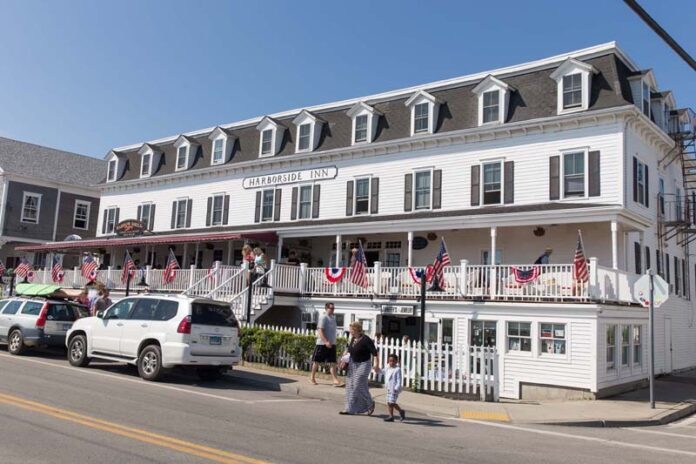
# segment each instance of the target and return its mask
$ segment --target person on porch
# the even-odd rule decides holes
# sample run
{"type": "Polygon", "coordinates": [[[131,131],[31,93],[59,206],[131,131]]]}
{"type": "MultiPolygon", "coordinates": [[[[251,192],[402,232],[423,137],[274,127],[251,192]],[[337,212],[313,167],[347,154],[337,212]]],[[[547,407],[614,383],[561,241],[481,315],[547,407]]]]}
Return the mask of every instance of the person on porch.
{"type": "Polygon", "coordinates": [[[534,263],[536,265],[540,265],[538,264],[544,265],[549,264],[549,258],[553,251],[551,248],[546,248],[543,254],[536,259],[534,263]]]}

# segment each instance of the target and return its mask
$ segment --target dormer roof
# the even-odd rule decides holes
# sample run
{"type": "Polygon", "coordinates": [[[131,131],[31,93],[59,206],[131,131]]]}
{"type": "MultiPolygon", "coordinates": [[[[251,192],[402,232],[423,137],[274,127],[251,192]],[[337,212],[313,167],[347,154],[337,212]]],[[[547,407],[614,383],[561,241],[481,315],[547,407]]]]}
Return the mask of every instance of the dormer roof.
{"type": "Polygon", "coordinates": [[[233,137],[234,135],[230,130],[220,127],[222,126],[216,126],[210,133],[208,137],[209,140],[213,140],[218,138],[222,136],[229,137],[233,137]]]}
{"type": "Polygon", "coordinates": [[[302,110],[291,122],[296,125],[308,119],[315,123],[319,122],[320,123],[324,123],[325,121],[313,114],[306,110],[302,110]]]}
{"type": "Polygon", "coordinates": [[[484,89],[489,87],[490,85],[494,85],[505,90],[514,91],[515,89],[511,86],[502,81],[490,74],[484,78],[481,82],[472,89],[472,92],[478,94],[484,89]]]}
{"type": "Polygon", "coordinates": [[[183,145],[188,145],[192,146],[194,145],[198,145],[198,142],[194,139],[185,135],[180,135],[176,140],[173,145],[178,148],[179,147],[183,145]]]}
{"type": "Polygon", "coordinates": [[[566,75],[570,71],[573,69],[577,69],[595,74],[599,71],[593,66],[587,63],[585,63],[574,58],[568,58],[555,70],[551,73],[550,77],[555,80],[557,80],[562,76],[566,75]]]}
{"type": "Polygon", "coordinates": [[[138,154],[142,155],[149,152],[155,153],[156,152],[160,152],[164,151],[158,146],[150,143],[144,143],[138,152],[138,154]]]}
{"type": "Polygon", "coordinates": [[[420,99],[424,99],[432,103],[441,103],[441,100],[422,89],[413,93],[413,94],[410,98],[405,101],[405,106],[410,106],[416,101],[420,99]]]}
{"type": "Polygon", "coordinates": [[[346,114],[351,118],[355,116],[362,111],[366,111],[376,115],[382,115],[382,113],[364,102],[361,101],[356,103],[348,110],[346,114]]]}
{"type": "Polygon", "coordinates": [[[285,127],[274,119],[268,116],[264,116],[261,120],[256,126],[257,131],[258,130],[262,130],[268,127],[269,126],[273,126],[271,127],[276,128],[285,127]]]}

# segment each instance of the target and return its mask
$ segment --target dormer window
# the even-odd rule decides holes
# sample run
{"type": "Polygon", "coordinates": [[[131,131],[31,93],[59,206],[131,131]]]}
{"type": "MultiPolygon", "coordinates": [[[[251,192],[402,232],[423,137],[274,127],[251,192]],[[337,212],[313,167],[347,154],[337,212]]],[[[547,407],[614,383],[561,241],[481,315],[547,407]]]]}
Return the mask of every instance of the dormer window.
{"type": "Polygon", "coordinates": [[[141,169],[141,177],[146,177],[150,176],[151,167],[152,155],[151,153],[147,153],[143,155],[142,154],[141,169]]]}
{"type": "Polygon", "coordinates": [[[221,138],[213,140],[212,152],[213,151],[212,155],[212,159],[211,163],[214,165],[217,164],[221,164],[224,160],[224,146],[225,140],[221,138]]]}
{"type": "Polygon", "coordinates": [[[175,141],[174,146],[176,150],[175,171],[181,171],[189,169],[192,165],[195,156],[197,152],[198,145],[198,141],[186,136],[182,135],[175,141]]]}
{"type": "Polygon", "coordinates": [[[117,173],[118,161],[117,159],[113,159],[108,162],[108,167],[107,180],[108,182],[112,182],[116,180],[117,173]]]}
{"type": "Polygon", "coordinates": [[[507,115],[507,109],[509,105],[509,100],[510,94],[514,89],[504,82],[491,75],[490,74],[471,90],[478,95],[478,125],[491,124],[500,124],[504,123],[507,115]]]}
{"type": "Polygon", "coordinates": [[[217,127],[209,134],[208,139],[212,141],[211,150],[211,165],[220,165],[226,163],[231,157],[237,137],[233,135],[226,130],[220,127],[217,127]]]}
{"type": "Polygon", "coordinates": [[[646,82],[642,82],[642,111],[644,115],[650,118],[650,109],[651,100],[650,87],[646,82]]]}
{"type": "Polygon", "coordinates": [[[141,158],[140,173],[140,178],[146,178],[151,176],[156,170],[159,165],[161,154],[161,149],[155,145],[147,143],[144,143],[138,152],[141,158]]]}
{"type": "Polygon", "coordinates": [[[500,92],[497,90],[483,93],[483,123],[497,122],[499,119],[499,96],[500,92]]]}
{"type": "Polygon", "coordinates": [[[352,144],[366,143],[370,143],[375,139],[379,118],[381,113],[363,102],[358,102],[347,111],[347,115],[352,119],[352,144]]]}
{"type": "Polygon", "coordinates": [[[298,151],[305,151],[310,148],[311,126],[310,124],[302,124],[298,129],[298,151]]]}
{"type": "Polygon", "coordinates": [[[568,58],[549,76],[557,82],[557,113],[562,114],[586,110],[589,108],[589,104],[592,75],[598,72],[592,65],[580,61],[573,58],[568,58]]]}
{"type": "Polygon", "coordinates": [[[274,156],[279,153],[282,145],[283,138],[285,127],[269,117],[264,117],[255,128],[260,132],[259,145],[259,157],[267,157],[274,156]]]}
{"type": "Polygon", "coordinates": [[[420,134],[430,134],[434,133],[435,127],[437,120],[440,101],[438,99],[426,92],[421,90],[413,94],[404,104],[411,108],[411,135],[420,134]]]}
{"type": "Polygon", "coordinates": [[[268,129],[262,132],[261,155],[267,155],[272,154],[273,131],[272,129],[268,129]]]}
{"type": "Polygon", "coordinates": [[[304,109],[300,114],[295,117],[292,122],[297,127],[295,152],[305,152],[314,151],[318,146],[322,128],[324,121],[304,109]]]}
{"type": "Polygon", "coordinates": [[[177,150],[176,171],[185,169],[187,164],[188,152],[189,146],[180,146],[177,150]]]}

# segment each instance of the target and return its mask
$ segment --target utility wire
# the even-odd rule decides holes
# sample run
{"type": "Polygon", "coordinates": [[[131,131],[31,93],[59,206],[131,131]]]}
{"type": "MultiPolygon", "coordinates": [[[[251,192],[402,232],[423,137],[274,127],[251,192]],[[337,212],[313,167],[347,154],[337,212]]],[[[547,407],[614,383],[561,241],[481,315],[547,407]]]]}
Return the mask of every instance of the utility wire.
{"type": "Polygon", "coordinates": [[[676,40],[672,37],[634,0],[624,0],[624,3],[628,5],[638,16],[674,50],[692,69],[696,71],[696,60],[690,56],[688,52],[678,44],[676,40]]]}

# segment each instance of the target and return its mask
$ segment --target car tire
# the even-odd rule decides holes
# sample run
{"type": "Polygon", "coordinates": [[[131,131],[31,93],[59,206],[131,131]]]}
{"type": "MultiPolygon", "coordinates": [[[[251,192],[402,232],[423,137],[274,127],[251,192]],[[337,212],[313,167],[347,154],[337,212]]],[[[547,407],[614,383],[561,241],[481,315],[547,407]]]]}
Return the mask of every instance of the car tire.
{"type": "Polygon", "coordinates": [[[83,335],[75,335],[70,341],[67,351],[67,357],[70,364],[76,367],[86,367],[92,359],[87,356],[87,338],[83,335]]]}
{"type": "Polygon", "coordinates": [[[197,374],[200,380],[205,381],[216,381],[222,378],[224,372],[222,368],[218,367],[198,367],[197,370],[197,374]]]}
{"type": "Polygon", "coordinates": [[[10,354],[15,355],[21,355],[25,351],[26,347],[24,344],[22,331],[18,329],[13,329],[10,333],[8,337],[8,343],[7,347],[10,354]]]}
{"type": "Polygon", "coordinates": [[[141,352],[138,358],[137,364],[138,372],[141,378],[148,381],[157,381],[164,375],[165,371],[162,366],[162,359],[161,348],[157,345],[147,345],[141,352]]]}

